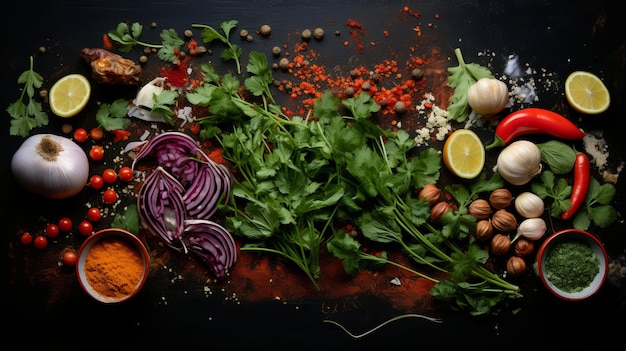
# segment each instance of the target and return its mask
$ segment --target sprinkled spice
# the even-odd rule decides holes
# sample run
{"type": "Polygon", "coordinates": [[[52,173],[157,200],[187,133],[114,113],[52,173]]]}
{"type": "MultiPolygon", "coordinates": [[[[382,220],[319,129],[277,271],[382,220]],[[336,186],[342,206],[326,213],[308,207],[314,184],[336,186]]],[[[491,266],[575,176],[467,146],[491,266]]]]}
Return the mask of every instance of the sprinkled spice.
{"type": "Polygon", "coordinates": [[[544,264],[547,279],[558,288],[566,292],[571,293],[578,292],[589,286],[599,271],[600,262],[597,256],[590,246],[580,241],[573,240],[569,241],[563,241],[555,244],[546,256],[544,264]]]}

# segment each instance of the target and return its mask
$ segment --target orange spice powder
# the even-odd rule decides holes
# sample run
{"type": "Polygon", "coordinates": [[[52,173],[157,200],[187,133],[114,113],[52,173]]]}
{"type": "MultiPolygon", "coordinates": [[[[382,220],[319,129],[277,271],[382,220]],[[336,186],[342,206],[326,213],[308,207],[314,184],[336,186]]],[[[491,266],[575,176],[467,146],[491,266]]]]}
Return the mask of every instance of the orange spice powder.
{"type": "Polygon", "coordinates": [[[112,238],[106,238],[97,243],[92,246],[87,255],[85,261],[85,274],[88,281],[94,290],[103,296],[117,298],[127,296],[134,292],[143,275],[144,269],[143,260],[138,250],[130,243],[125,240],[121,240],[112,238]]]}

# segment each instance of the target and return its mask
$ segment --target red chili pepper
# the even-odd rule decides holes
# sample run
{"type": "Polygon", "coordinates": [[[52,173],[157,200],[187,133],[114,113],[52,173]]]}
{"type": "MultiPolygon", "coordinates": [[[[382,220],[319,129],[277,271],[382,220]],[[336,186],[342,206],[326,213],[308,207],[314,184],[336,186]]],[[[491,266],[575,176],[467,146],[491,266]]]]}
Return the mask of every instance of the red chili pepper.
{"type": "Polygon", "coordinates": [[[566,220],[573,216],[583,203],[586,197],[588,191],[590,179],[590,162],[587,156],[583,153],[578,153],[574,165],[574,180],[572,192],[570,198],[571,208],[561,214],[561,219],[566,220]]]}
{"type": "Polygon", "coordinates": [[[484,148],[487,150],[499,146],[504,146],[519,136],[529,134],[547,134],[559,138],[571,140],[579,140],[583,138],[585,133],[572,122],[563,116],[555,112],[549,110],[538,108],[526,108],[511,113],[502,119],[498,124],[495,131],[494,142],[484,148]]]}

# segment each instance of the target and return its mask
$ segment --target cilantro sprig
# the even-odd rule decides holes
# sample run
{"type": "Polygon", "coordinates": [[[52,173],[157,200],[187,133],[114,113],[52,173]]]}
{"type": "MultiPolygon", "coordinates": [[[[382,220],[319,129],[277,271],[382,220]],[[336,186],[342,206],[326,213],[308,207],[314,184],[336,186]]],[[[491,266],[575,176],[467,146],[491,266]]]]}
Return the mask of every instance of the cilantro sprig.
{"type": "Polygon", "coordinates": [[[124,22],[120,22],[114,30],[110,30],[107,34],[111,40],[118,44],[118,50],[121,52],[130,52],[136,45],[158,49],[157,54],[160,59],[167,62],[173,62],[176,58],[175,52],[185,43],[178,35],[174,29],[165,29],[159,34],[162,41],[162,44],[152,44],[141,41],[140,38],[143,32],[143,26],[137,22],[132,23],[130,26],[124,22]]]}
{"type": "Polygon", "coordinates": [[[223,51],[220,56],[223,61],[234,60],[237,68],[237,74],[241,74],[241,67],[239,59],[243,52],[242,48],[230,41],[230,33],[238,24],[238,20],[229,20],[221,23],[219,28],[222,30],[223,34],[214,28],[210,26],[202,24],[192,24],[192,27],[197,28],[202,28],[201,36],[204,43],[210,43],[217,40],[228,46],[223,51]]]}
{"type": "Polygon", "coordinates": [[[129,110],[128,101],[124,99],[117,99],[110,104],[104,103],[99,103],[99,107],[96,113],[96,120],[102,128],[108,131],[124,129],[130,124],[130,119],[126,117],[129,110]]]}
{"type": "Polygon", "coordinates": [[[41,75],[34,71],[34,59],[30,55],[30,64],[29,69],[23,72],[18,78],[17,82],[24,85],[22,92],[17,100],[9,105],[6,110],[8,114],[12,117],[10,129],[10,135],[16,136],[27,137],[32,129],[43,126],[48,124],[48,114],[42,110],[42,104],[34,99],[35,90],[41,87],[43,83],[43,79],[41,75]]]}

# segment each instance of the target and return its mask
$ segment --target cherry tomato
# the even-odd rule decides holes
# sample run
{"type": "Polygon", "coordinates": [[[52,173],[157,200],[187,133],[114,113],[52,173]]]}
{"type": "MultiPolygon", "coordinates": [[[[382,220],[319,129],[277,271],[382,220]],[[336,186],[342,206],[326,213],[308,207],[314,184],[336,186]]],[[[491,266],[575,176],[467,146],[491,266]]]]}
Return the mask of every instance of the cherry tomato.
{"type": "Polygon", "coordinates": [[[84,128],[77,128],[74,132],[73,136],[75,141],[81,143],[86,142],[89,136],[87,132],[84,128]]]}
{"type": "Polygon", "coordinates": [[[73,251],[68,251],[64,253],[63,258],[63,264],[66,266],[71,267],[75,266],[75,265],[77,261],[77,256],[75,252],[73,251]]]}
{"type": "Polygon", "coordinates": [[[89,156],[92,160],[97,161],[102,160],[104,157],[104,149],[102,146],[98,145],[94,145],[89,151],[89,156]]]}
{"type": "Polygon", "coordinates": [[[118,172],[118,176],[121,181],[127,182],[132,180],[133,178],[133,171],[130,167],[126,166],[123,166],[118,172]]]}
{"type": "Polygon", "coordinates": [[[102,215],[100,209],[95,207],[91,207],[87,212],[87,217],[89,221],[94,222],[98,222],[102,217],[102,215]]]}
{"type": "Polygon", "coordinates": [[[111,204],[117,201],[118,196],[114,189],[108,188],[110,189],[105,190],[103,194],[103,201],[108,204],[111,204]]]}
{"type": "Polygon", "coordinates": [[[90,137],[94,140],[101,140],[104,136],[104,131],[102,127],[96,127],[90,130],[90,137]]]}
{"type": "Polygon", "coordinates": [[[58,227],[61,231],[67,232],[71,230],[72,226],[72,222],[70,218],[68,217],[63,217],[59,220],[58,227]]]}
{"type": "Polygon", "coordinates": [[[86,236],[90,235],[93,231],[93,227],[92,223],[86,220],[84,220],[80,222],[78,226],[78,231],[82,234],[86,236]]]}
{"type": "Polygon", "coordinates": [[[58,237],[60,230],[57,224],[51,223],[47,225],[45,231],[46,235],[50,238],[54,238],[58,237]]]}
{"type": "Polygon", "coordinates": [[[47,238],[43,235],[38,235],[38,236],[34,238],[33,244],[35,248],[39,249],[43,249],[47,247],[48,243],[48,242],[47,238]]]}
{"type": "Polygon", "coordinates": [[[103,178],[99,175],[93,175],[90,179],[88,186],[96,190],[98,190],[102,188],[104,184],[104,182],[103,178]]]}
{"type": "Polygon", "coordinates": [[[118,176],[114,169],[110,168],[108,168],[103,171],[102,177],[105,183],[111,184],[115,182],[116,181],[118,176]]]}
{"type": "Polygon", "coordinates": [[[30,245],[33,241],[33,237],[29,232],[25,232],[21,235],[20,240],[20,242],[24,245],[30,245]]]}

